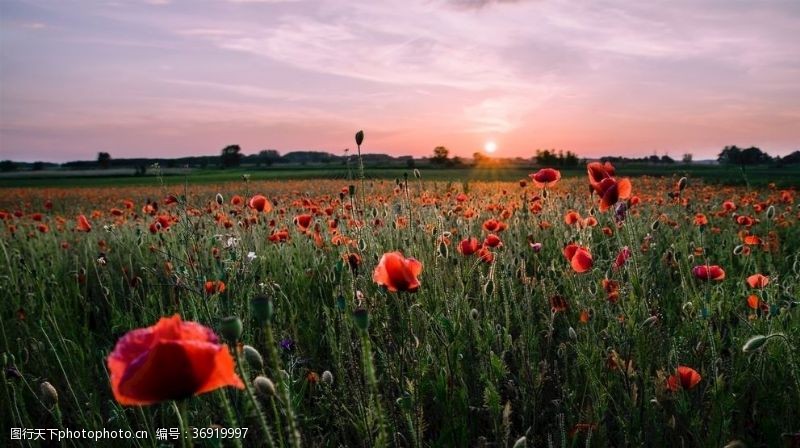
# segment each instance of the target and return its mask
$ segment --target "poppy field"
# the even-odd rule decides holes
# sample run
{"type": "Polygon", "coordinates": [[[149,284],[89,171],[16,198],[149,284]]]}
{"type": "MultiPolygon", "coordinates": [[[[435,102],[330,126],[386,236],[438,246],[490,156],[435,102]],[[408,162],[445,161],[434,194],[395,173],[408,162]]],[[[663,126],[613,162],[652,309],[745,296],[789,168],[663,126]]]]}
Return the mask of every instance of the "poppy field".
{"type": "Polygon", "coordinates": [[[150,437],[113,442],[125,446],[633,446],[799,446],[800,432],[800,208],[794,188],[705,185],[699,178],[632,177],[608,163],[592,162],[578,179],[546,167],[514,182],[439,181],[415,169],[394,180],[235,181],[212,185],[160,185],[90,188],[4,188],[0,203],[3,383],[0,410],[4,435],[14,428],[118,429],[147,431],[150,437]],[[185,436],[161,442],[154,437],[159,428],[180,428],[185,436]],[[212,437],[199,437],[190,428],[212,428],[212,437]],[[236,428],[247,428],[246,437],[233,437],[236,428]]]}

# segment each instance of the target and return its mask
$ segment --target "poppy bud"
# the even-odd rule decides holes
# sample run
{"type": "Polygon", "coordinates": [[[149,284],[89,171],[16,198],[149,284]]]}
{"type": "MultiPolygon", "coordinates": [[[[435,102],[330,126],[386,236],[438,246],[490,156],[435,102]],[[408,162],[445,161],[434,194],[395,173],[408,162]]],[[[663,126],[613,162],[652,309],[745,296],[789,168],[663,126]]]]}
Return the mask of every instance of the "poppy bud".
{"type": "Polygon", "coordinates": [[[253,384],[258,394],[265,398],[269,397],[274,396],[276,392],[274,383],[268,378],[262,375],[258,375],[253,381],[253,384]]]}
{"type": "Polygon", "coordinates": [[[525,448],[527,445],[526,437],[524,436],[522,436],[514,443],[513,448],[525,448]]]}
{"type": "Polygon", "coordinates": [[[479,314],[478,310],[473,308],[472,310],[471,308],[470,315],[471,319],[476,320],[479,318],[479,314]]]}
{"type": "Polygon", "coordinates": [[[236,316],[230,316],[222,319],[220,331],[224,338],[230,342],[234,342],[238,341],[242,333],[243,329],[242,322],[240,318],[236,316]]]}
{"type": "Polygon", "coordinates": [[[775,209],[774,205],[770,205],[767,210],[766,215],[767,219],[772,220],[775,214],[775,209]]]}
{"type": "Polygon", "coordinates": [[[350,196],[356,195],[355,194],[355,185],[349,185],[348,188],[348,192],[350,196]]]}
{"type": "Polygon", "coordinates": [[[765,345],[769,338],[770,337],[762,335],[758,335],[749,339],[744,345],[742,349],[743,353],[749,353],[757,351],[761,349],[765,345]]]}
{"type": "Polygon", "coordinates": [[[688,182],[688,180],[686,177],[682,177],[678,182],[678,189],[679,191],[683,191],[686,187],[688,182]]]}
{"type": "Polygon", "coordinates": [[[270,323],[273,312],[273,308],[272,299],[265,295],[258,295],[251,300],[251,308],[254,318],[260,323],[270,323]]]}
{"type": "Polygon", "coordinates": [[[645,327],[652,326],[658,321],[658,317],[656,316],[650,316],[643,322],[642,326],[645,327]]]}
{"type": "Polygon", "coordinates": [[[357,146],[361,146],[362,143],[364,139],[364,134],[363,130],[359,130],[355,135],[355,139],[357,146]]]}
{"type": "Polygon", "coordinates": [[[222,205],[224,200],[222,195],[219,193],[217,193],[216,196],[216,201],[218,205],[222,205]]]}
{"type": "Polygon", "coordinates": [[[572,327],[569,327],[568,331],[570,339],[574,340],[572,341],[577,341],[577,335],[575,331],[572,327]]]}
{"type": "Polygon", "coordinates": [[[46,381],[40,384],[40,398],[47,408],[51,408],[58,404],[58,394],[56,389],[50,383],[46,381]]]}
{"type": "Polygon", "coordinates": [[[369,326],[369,318],[367,310],[363,308],[358,308],[353,313],[353,317],[356,324],[359,329],[363,331],[367,330],[369,326]]]}
{"type": "Polygon", "coordinates": [[[259,352],[253,347],[249,345],[244,345],[243,350],[245,359],[251,369],[261,371],[259,370],[263,370],[263,359],[259,352]]]}
{"type": "Polygon", "coordinates": [[[414,173],[415,178],[419,179],[420,177],[421,179],[421,174],[419,170],[420,169],[414,169],[413,173],[414,173]]]}
{"type": "Polygon", "coordinates": [[[334,379],[333,375],[329,370],[325,370],[322,374],[322,382],[327,385],[333,385],[334,379]]]}
{"type": "Polygon", "coordinates": [[[659,227],[660,223],[660,221],[658,220],[656,220],[652,222],[650,228],[654,231],[659,227]]]}
{"type": "Polygon", "coordinates": [[[735,255],[739,255],[742,253],[744,246],[742,245],[737,245],[733,250],[733,254],[735,255]]]}

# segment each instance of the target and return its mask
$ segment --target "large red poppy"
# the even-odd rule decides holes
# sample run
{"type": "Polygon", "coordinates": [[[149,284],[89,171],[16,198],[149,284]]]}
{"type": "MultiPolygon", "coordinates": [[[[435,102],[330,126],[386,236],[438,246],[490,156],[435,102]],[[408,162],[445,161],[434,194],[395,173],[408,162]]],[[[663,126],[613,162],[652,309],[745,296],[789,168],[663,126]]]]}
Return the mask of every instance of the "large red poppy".
{"type": "Polygon", "coordinates": [[[90,232],[92,228],[92,227],[85,215],[81,215],[83,214],[77,216],[77,223],[76,230],[83,232],[90,232]]]}
{"type": "Polygon", "coordinates": [[[566,246],[563,251],[564,256],[570,263],[574,271],[578,273],[588,272],[593,267],[593,261],[592,256],[588,249],[573,243],[566,246]]]}
{"type": "Polygon", "coordinates": [[[465,256],[469,256],[472,255],[480,249],[480,244],[477,238],[471,237],[472,238],[467,238],[460,241],[457,247],[458,252],[465,256]]]}
{"type": "Polygon", "coordinates": [[[313,217],[312,215],[308,214],[302,214],[294,217],[294,222],[301,231],[306,231],[310,227],[313,217]]]}
{"type": "Polygon", "coordinates": [[[561,176],[560,171],[550,168],[543,168],[537,172],[529,175],[532,180],[537,187],[542,188],[552,187],[554,185],[560,180],[561,176]]]}
{"type": "Polygon", "coordinates": [[[686,366],[679,366],[675,374],[669,376],[667,380],[667,389],[674,392],[678,390],[680,386],[681,388],[689,390],[695,387],[702,379],[701,375],[697,371],[690,367],[686,366]]]}
{"type": "Polygon", "coordinates": [[[144,405],[186,398],[228,386],[244,389],[244,385],[234,370],[234,361],[226,345],[219,345],[217,337],[211,329],[194,322],[183,322],[178,314],[161,320],[153,326],[130,331],[118,341],[114,350],[107,359],[112,389],[115,399],[122,405],[144,405]]]}
{"type": "Polygon", "coordinates": [[[720,266],[716,265],[699,265],[692,268],[692,273],[694,277],[703,280],[709,280],[720,281],[725,278],[725,272],[720,266]]]}
{"type": "Polygon", "coordinates": [[[413,258],[405,258],[401,252],[390,252],[384,254],[381,258],[373,274],[373,281],[379,285],[385,287],[392,292],[404,291],[409,292],[414,292],[418,290],[421,285],[417,277],[421,274],[423,267],[422,263],[413,258]]]}
{"type": "Polygon", "coordinates": [[[756,274],[749,276],[746,280],[747,284],[752,288],[757,289],[763,289],[768,285],[769,281],[769,277],[763,275],[759,273],[760,274],[756,274]]]}
{"type": "Polygon", "coordinates": [[[615,171],[614,167],[609,163],[602,164],[598,162],[593,162],[587,165],[587,171],[591,188],[601,197],[600,208],[601,211],[605,211],[616,203],[621,199],[628,199],[631,195],[632,189],[632,185],[629,179],[625,178],[618,180],[614,177],[615,171]]]}
{"type": "Polygon", "coordinates": [[[272,209],[272,205],[268,199],[264,196],[259,194],[250,198],[248,203],[249,207],[256,210],[259,212],[269,213],[272,209]]]}

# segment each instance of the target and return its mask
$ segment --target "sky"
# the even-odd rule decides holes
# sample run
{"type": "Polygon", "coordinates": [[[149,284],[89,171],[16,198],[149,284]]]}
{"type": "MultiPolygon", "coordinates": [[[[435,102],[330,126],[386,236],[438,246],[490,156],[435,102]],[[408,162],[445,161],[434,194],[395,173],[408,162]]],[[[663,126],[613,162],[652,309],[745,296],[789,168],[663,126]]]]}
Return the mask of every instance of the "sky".
{"type": "Polygon", "coordinates": [[[345,148],[354,149],[353,134],[365,130],[364,152],[425,156],[437,145],[447,146],[453,155],[468,157],[495,141],[497,157],[531,157],[537,148],[569,149],[583,157],[669,155],[677,160],[688,151],[696,159],[713,158],[725,145],[758,146],[775,156],[800,149],[800,1],[683,0],[659,1],[579,0],[440,0],[366,1],[325,0],[0,0],[0,159],[62,161],[95,159],[98,151],[108,151],[112,158],[217,154],[227,144],[240,144],[245,155],[263,150],[321,150],[342,154],[345,148]]]}

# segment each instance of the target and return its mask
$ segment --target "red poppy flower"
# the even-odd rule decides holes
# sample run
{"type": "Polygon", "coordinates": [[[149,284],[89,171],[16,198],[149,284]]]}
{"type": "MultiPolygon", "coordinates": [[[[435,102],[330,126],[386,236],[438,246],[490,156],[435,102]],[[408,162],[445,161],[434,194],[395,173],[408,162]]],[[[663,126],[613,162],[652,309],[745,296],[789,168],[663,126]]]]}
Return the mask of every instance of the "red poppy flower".
{"type": "Polygon", "coordinates": [[[591,254],[588,249],[573,243],[566,246],[563,251],[564,256],[570,263],[574,271],[578,273],[588,272],[593,267],[593,262],[591,254]]]}
{"type": "Polygon", "coordinates": [[[621,250],[617,256],[613,265],[614,269],[618,269],[623,266],[630,257],[631,253],[630,249],[626,246],[621,249],[621,250]]]}
{"type": "Polygon", "coordinates": [[[494,260],[494,253],[487,247],[482,247],[477,253],[477,255],[481,260],[482,261],[487,264],[492,264],[494,260]]]}
{"type": "Polygon", "coordinates": [[[220,280],[215,281],[206,281],[204,285],[204,289],[207,294],[222,293],[226,290],[226,286],[224,282],[220,280]]]}
{"type": "Polygon", "coordinates": [[[259,212],[269,213],[272,209],[272,205],[268,199],[264,196],[259,194],[254,196],[250,199],[248,203],[249,207],[256,210],[259,212]]]}
{"type": "Polygon", "coordinates": [[[537,187],[542,188],[552,187],[554,185],[560,180],[561,176],[560,171],[550,168],[543,168],[537,172],[529,175],[537,187]]]}
{"type": "Polygon", "coordinates": [[[468,200],[469,198],[466,194],[462,193],[460,193],[454,198],[459,202],[464,202],[468,200]]]}
{"type": "Polygon", "coordinates": [[[680,386],[684,389],[689,390],[695,387],[702,379],[701,375],[695,370],[690,367],[684,366],[679,366],[677,369],[676,374],[670,375],[667,380],[667,389],[674,392],[678,390],[680,386]]]}
{"type": "Polygon", "coordinates": [[[228,386],[244,389],[244,385],[234,370],[234,361],[226,346],[218,344],[218,339],[211,329],[194,322],[184,322],[177,314],[169,318],[163,318],[154,326],[130,331],[117,342],[114,350],[107,359],[113,394],[118,403],[125,405],[146,405],[168,400],[179,400],[228,386]]]}
{"type": "Polygon", "coordinates": [[[381,258],[373,274],[373,281],[379,285],[385,287],[392,292],[404,291],[411,292],[417,291],[421,285],[417,277],[421,274],[423,267],[419,261],[413,258],[405,258],[401,252],[390,252],[384,254],[381,258]]]}
{"type": "Polygon", "coordinates": [[[580,214],[573,210],[569,210],[565,215],[564,220],[567,225],[573,225],[579,222],[580,222],[581,218],[580,214]]]}
{"type": "Polygon", "coordinates": [[[703,280],[709,280],[720,281],[725,278],[725,273],[723,269],[719,266],[715,265],[699,265],[692,268],[692,273],[694,277],[703,280]]]}
{"type": "Polygon", "coordinates": [[[489,232],[492,232],[499,231],[501,226],[501,222],[495,219],[487,219],[483,224],[483,229],[489,232]]]}
{"type": "Polygon", "coordinates": [[[360,255],[356,253],[348,253],[343,256],[345,261],[347,262],[350,268],[353,272],[357,271],[358,267],[362,264],[362,259],[360,255]]]}
{"type": "Polygon", "coordinates": [[[231,199],[231,205],[238,206],[242,205],[244,203],[244,199],[241,196],[237,195],[233,195],[231,199]]]}
{"type": "Polygon", "coordinates": [[[295,217],[294,222],[300,229],[300,230],[304,231],[308,229],[311,223],[313,217],[309,214],[303,214],[295,217]]]}
{"type": "Polygon", "coordinates": [[[552,312],[561,312],[566,311],[569,307],[567,300],[563,297],[558,295],[554,295],[549,298],[550,307],[552,312]]]}
{"type": "Polygon", "coordinates": [[[493,248],[502,246],[502,242],[501,240],[497,235],[493,234],[489,234],[485,239],[483,244],[486,246],[493,248]]]}
{"type": "Polygon", "coordinates": [[[457,247],[458,252],[465,256],[469,256],[472,255],[479,250],[480,244],[477,238],[472,237],[460,241],[457,247]]]}
{"type": "Polygon", "coordinates": [[[746,280],[747,284],[752,288],[757,289],[763,289],[768,285],[769,281],[769,277],[765,276],[761,274],[755,274],[750,276],[746,280]]]}
{"type": "Polygon", "coordinates": [[[616,203],[621,199],[626,199],[630,197],[632,190],[631,180],[624,178],[618,181],[613,178],[605,178],[598,186],[596,190],[601,197],[600,208],[601,211],[605,211],[616,203]]]}
{"type": "Polygon", "coordinates": [[[593,189],[597,190],[597,186],[605,179],[614,176],[614,167],[608,162],[602,164],[599,162],[592,162],[587,165],[587,171],[590,184],[593,189]]]}
{"type": "Polygon", "coordinates": [[[88,220],[83,214],[77,216],[77,225],[76,230],[83,232],[90,232],[92,228],[92,227],[88,220]]]}
{"type": "Polygon", "coordinates": [[[755,310],[755,309],[759,309],[760,305],[761,305],[761,301],[758,296],[754,295],[751,294],[747,299],[747,303],[749,307],[755,310]]]}

